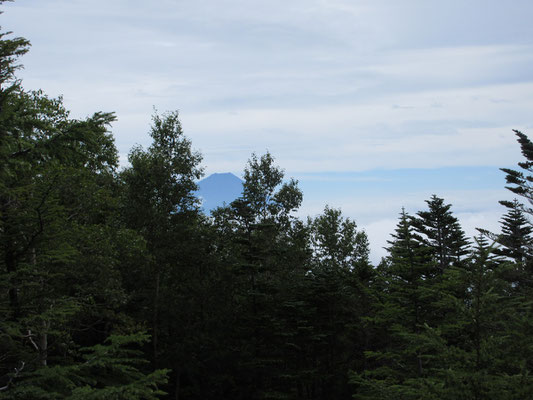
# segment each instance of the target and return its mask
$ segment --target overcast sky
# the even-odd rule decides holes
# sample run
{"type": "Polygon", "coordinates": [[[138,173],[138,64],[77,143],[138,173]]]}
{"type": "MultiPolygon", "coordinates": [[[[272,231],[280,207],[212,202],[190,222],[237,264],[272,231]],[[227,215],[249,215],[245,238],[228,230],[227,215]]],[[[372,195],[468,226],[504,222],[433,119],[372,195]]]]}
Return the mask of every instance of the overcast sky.
{"type": "Polygon", "coordinates": [[[269,150],[288,174],[300,180],[305,199],[302,214],[318,214],[326,203],[339,208],[365,228],[371,237],[374,261],[383,253],[380,248],[394,227],[402,205],[412,212],[425,208],[424,200],[434,193],[450,202],[468,234],[474,235],[476,226],[496,229],[502,210],[496,201],[508,197],[499,167],[515,165],[521,156],[511,128],[529,134],[533,125],[533,1],[461,0],[302,1],[148,0],[20,0],[3,5],[2,28],[29,39],[33,49],[22,59],[25,69],[20,74],[27,89],[41,88],[52,96],[62,95],[73,116],[81,118],[98,111],[115,111],[119,120],[112,126],[123,161],[133,144],[149,144],[148,131],[152,111],[179,110],[185,133],[204,157],[206,173],[231,171],[240,176],[250,153],[269,150]]]}

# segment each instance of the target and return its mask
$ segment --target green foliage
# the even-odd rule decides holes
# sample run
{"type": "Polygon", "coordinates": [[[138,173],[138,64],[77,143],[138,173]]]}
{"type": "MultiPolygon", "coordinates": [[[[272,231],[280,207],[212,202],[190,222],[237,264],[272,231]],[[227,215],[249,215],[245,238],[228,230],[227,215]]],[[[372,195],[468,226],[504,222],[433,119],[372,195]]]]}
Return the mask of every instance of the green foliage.
{"type": "MultiPolygon", "coordinates": [[[[0,91],[0,266],[0,360],[1,397],[6,398],[36,399],[43,398],[88,398],[88,389],[81,387],[94,383],[101,392],[109,391],[109,396],[92,395],[97,398],[135,398],[127,394],[121,397],[110,393],[140,393],[137,398],[155,398],[158,392],[153,385],[164,381],[165,372],[146,373],[132,366],[140,356],[122,349],[118,336],[110,336],[111,330],[133,331],[120,309],[126,298],[117,266],[121,243],[116,240],[124,229],[114,223],[117,206],[116,180],[117,154],[113,138],[107,129],[114,118],[113,114],[97,113],[84,120],[71,120],[60,99],[49,98],[40,91],[24,92],[13,75],[17,68],[16,57],[26,52],[28,44],[24,39],[8,40],[3,34],[0,39],[0,62],[3,66],[0,91]],[[82,361],[78,350],[85,345],[90,349],[93,358],[82,361]],[[90,378],[90,371],[102,370],[99,375],[108,377],[109,388],[104,379],[90,378]],[[114,382],[108,373],[112,370],[121,371],[114,382]],[[101,344],[106,337],[110,337],[108,344],[101,344]]],[[[131,342],[146,341],[146,337],[131,337],[131,342]]]]}
{"type": "Polygon", "coordinates": [[[129,224],[133,227],[142,231],[150,240],[154,240],[157,233],[151,230],[150,226],[157,226],[167,230],[170,220],[178,218],[179,214],[192,210],[196,210],[197,201],[192,192],[197,189],[195,181],[201,177],[202,171],[198,166],[201,160],[201,156],[191,150],[191,143],[183,134],[177,111],[162,116],[154,115],[150,134],[153,139],[152,145],[146,150],[141,147],[135,147],[129,154],[130,167],[123,170],[120,176],[124,182],[123,212],[129,224]]]}
{"type": "MultiPolygon", "coordinates": [[[[202,175],[201,158],[183,132],[177,111],[153,116],[150,147],[134,147],[129,154],[130,165],[118,173],[118,156],[109,127],[115,115],[101,112],[83,120],[71,119],[61,99],[23,90],[16,78],[17,58],[28,50],[28,41],[1,33],[0,42],[0,399],[156,399],[161,398],[220,399],[524,399],[533,397],[533,318],[531,272],[531,208],[516,202],[501,202],[509,210],[503,217],[501,235],[484,234],[503,245],[498,249],[480,236],[472,249],[450,207],[437,195],[426,201],[428,209],[410,216],[403,210],[389,244],[387,257],[375,268],[369,263],[369,240],[353,221],[327,205],[322,214],[303,222],[295,215],[304,198],[296,180],[284,181],[284,173],[271,154],[252,155],[245,168],[242,196],[208,217],[199,213],[196,182],[202,175]]],[[[533,147],[526,135],[516,131],[526,161],[519,163],[520,171],[505,169],[510,190],[532,203],[531,178],[533,147]]]]}
{"type": "Polygon", "coordinates": [[[458,220],[450,211],[451,204],[445,204],[443,199],[433,195],[430,200],[426,200],[429,210],[418,212],[416,217],[412,217],[412,224],[418,234],[417,239],[422,243],[432,249],[433,255],[436,262],[436,269],[435,273],[442,273],[449,266],[460,261],[462,257],[468,253],[468,242],[458,220]]]}
{"type": "Polygon", "coordinates": [[[4,396],[0,391],[0,398],[38,400],[43,399],[111,399],[115,400],[124,399],[138,399],[155,400],[165,393],[157,387],[167,382],[168,370],[160,370],[147,374],[141,372],[138,365],[144,363],[139,350],[135,350],[132,346],[148,341],[149,337],[145,334],[124,335],[113,335],[107,338],[105,343],[86,348],[81,348],[79,352],[81,356],[67,364],[39,368],[31,372],[26,373],[23,369],[4,396]]]}
{"type": "Polygon", "coordinates": [[[530,257],[533,238],[532,237],[533,228],[526,217],[518,200],[514,199],[512,202],[506,201],[500,201],[501,204],[507,207],[508,211],[502,218],[501,222],[502,228],[502,232],[497,238],[497,242],[504,247],[495,251],[498,254],[511,258],[517,263],[523,263],[530,257]]]}
{"type": "Polygon", "coordinates": [[[344,219],[340,210],[332,209],[326,206],[323,214],[319,216],[310,222],[311,238],[315,252],[315,257],[320,265],[335,268],[353,269],[361,266],[368,265],[369,247],[368,239],[364,231],[358,232],[356,223],[348,218],[344,219]]]}
{"type": "MultiPolygon", "coordinates": [[[[506,181],[509,186],[506,186],[506,188],[525,199],[530,205],[533,203],[533,192],[532,194],[530,183],[532,179],[531,174],[533,166],[533,144],[525,134],[517,130],[513,130],[516,135],[521,148],[521,151],[526,161],[519,162],[518,165],[521,170],[517,170],[506,168],[501,168],[502,171],[506,173],[506,181]]],[[[533,210],[527,206],[523,206],[523,210],[528,214],[532,214],[533,210]]]]}
{"type": "MultiPolygon", "coordinates": [[[[22,67],[16,63],[19,57],[25,54],[29,49],[30,44],[28,40],[20,37],[9,39],[11,32],[1,32],[0,35],[0,107],[3,107],[3,101],[11,92],[18,89],[18,83],[14,75],[15,71],[22,67]]],[[[6,0],[1,0],[0,5],[5,1],[6,0]]]]}

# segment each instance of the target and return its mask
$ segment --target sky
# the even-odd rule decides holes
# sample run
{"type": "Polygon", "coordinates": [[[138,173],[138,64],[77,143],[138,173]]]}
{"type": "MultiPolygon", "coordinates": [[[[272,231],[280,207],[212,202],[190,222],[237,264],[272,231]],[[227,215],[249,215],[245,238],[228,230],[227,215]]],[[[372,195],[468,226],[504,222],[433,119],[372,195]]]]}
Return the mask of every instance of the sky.
{"type": "Polygon", "coordinates": [[[251,153],[271,152],[288,177],[297,178],[305,195],[300,216],[320,214],[326,204],[343,210],[344,215],[355,220],[369,235],[373,261],[379,260],[403,206],[410,214],[427,208],[425,201],[434,193],[450,204],[469,236],[476,235],[476,227],[498,230],[503,209],[497,200],[512,198],[499,167],[515,166],[522,159],[512,129],[533,132],[533,3],[529,0],[447,0],[351,0],[239,0],[92,0],[20,0],[3,4],[0,26],[32,41],[31,51],[21,60],[25,67],[19,74],[26,89],[42,89],[51,96],[62,96],[73,118],[83,118],[97,111],[114,111],[118,119],[112,128],[123,165],[133,144],[149,145],[148,133],[152,113],[179,110],[185,134],[204,158],[205,173],[232,172],[240,176],[251,153]]]}

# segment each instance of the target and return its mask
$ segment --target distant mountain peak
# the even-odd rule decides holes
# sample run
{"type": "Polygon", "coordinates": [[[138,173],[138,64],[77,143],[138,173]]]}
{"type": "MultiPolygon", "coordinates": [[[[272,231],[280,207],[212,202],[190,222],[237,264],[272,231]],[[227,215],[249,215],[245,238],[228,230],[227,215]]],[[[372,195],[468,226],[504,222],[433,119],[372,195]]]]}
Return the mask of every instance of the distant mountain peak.
{"type": "Polygon", "coordinates": [[[229,172],[223,173],[214,173],[203,179],[198,182],[198,189],[197,194],[200,198],[202,202],[202,207],[206,213],[210,213],[214,208],[230,203],[242,194],[243,185],[243,181],[234,174],[229,172]]]}
{"type": "Polygon", "coordinates": [[[242,184],[242,180],[232,173],[230,172],[225,172],[223,173],[213,173],[208,176],[200,181],[198,182],[204,182],[208,180],[221,179],[228,179],[237,180],[241,182],[242,184]]]}

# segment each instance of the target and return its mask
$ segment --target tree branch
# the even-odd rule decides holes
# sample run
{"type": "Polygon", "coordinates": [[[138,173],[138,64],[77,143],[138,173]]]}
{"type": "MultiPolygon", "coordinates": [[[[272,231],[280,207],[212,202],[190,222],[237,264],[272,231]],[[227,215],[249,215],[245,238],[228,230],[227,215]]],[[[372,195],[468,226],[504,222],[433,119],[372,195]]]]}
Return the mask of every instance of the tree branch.
{"type": "Polygon", "coordinates": [[[6,391],[10,386],[13,380],[18,377],[18,376],[23,369],[24,369],[25,363],[24,361],[21,361],[21,366],[18,368],[15,367],[14,370],[15,370],[15,374],[12,376],[10,378],[5,386],[1,387],[0,386],[0,391],[6,391]]]}

